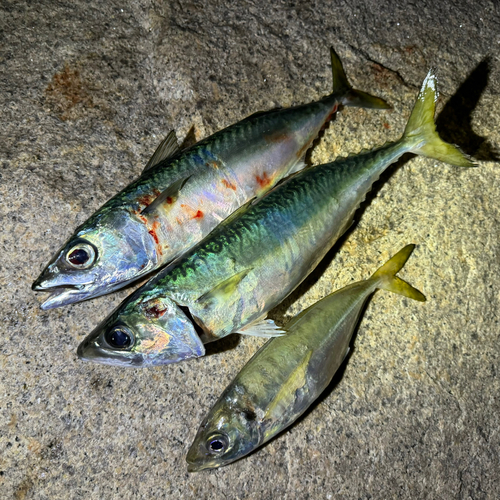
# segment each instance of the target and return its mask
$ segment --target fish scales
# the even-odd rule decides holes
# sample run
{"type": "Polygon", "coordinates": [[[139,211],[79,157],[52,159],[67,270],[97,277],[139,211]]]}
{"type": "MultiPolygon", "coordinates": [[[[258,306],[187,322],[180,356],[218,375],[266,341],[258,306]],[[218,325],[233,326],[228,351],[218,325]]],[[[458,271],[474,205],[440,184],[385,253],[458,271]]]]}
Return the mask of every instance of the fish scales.
{"type": "Polygon", "coordinates": [[[352,89],[348,83],[338,57],[332,51],[332,68],[336,88],[332,94],[316,102],[286,109],[278,109],[255,114],[214,134],[182,152],[175,152],[175,145],[171,134],[161,143],[142,175],[105,204],[79,228],[58,252],[33,285],[34,290],[53,293],[41,308],[48,309],[95,297],[118,289],[167,264],[205,237],[215,226],[250,199],[261,196],[281,179],[302,167],[305,154],[318,134],[341,104],[382,108],[388,108],[384,101],[352,89]]]}

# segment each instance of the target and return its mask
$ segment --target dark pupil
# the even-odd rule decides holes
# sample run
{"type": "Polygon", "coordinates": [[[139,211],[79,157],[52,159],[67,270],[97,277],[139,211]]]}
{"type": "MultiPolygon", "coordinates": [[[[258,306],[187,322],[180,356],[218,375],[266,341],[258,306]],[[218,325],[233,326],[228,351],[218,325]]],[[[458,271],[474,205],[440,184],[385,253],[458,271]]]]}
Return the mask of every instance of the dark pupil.
{"type": "Polygon", "coordinates": [[[88,252],[83,249],[74,249],[68,257],[69,262],[75,265],[82,265],[86,263],[88,261],[89,257],[88,252]]]}
{"type": "Polygon", "coordinates": [[[212,451],[216,451],[216,452],[220,451],[224,448],[224,444],[222,441],[218,440],[214,440],[210,442],[210,447],[212,451]]]}
{"type": "Polygon", "coordinates": [[[124,331],[120,329],[115,329],[110,332],[108,332],[106,336],[106,340],[111,347],[120,348],[128,348],[131,342],[131,338],[129,334],[124,331]]]}

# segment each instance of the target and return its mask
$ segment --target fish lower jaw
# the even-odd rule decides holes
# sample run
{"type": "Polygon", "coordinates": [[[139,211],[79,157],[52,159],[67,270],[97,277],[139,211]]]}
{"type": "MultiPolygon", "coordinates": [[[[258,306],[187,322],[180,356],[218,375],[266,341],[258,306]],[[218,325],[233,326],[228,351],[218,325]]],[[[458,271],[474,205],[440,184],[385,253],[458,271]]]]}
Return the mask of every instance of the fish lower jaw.
{"type": "Polygon", "coordinates": [[[91,297],[84,287],[72,286],[66,286],[46,288],[38,287],[35,291],[46,292],[50,293],[50,296],[39,306],[43,310],[47,310],[67,305],[84,300],[91,297]]]}
{"type": "Polygon", "coordinates": [[[227,464],[215,463],[214,461],[210,461],[201,463],[189,462],[188,460],[187,464],[187,468],[188,472],[199,472],[205,470],[215,469],[227,464]]]}

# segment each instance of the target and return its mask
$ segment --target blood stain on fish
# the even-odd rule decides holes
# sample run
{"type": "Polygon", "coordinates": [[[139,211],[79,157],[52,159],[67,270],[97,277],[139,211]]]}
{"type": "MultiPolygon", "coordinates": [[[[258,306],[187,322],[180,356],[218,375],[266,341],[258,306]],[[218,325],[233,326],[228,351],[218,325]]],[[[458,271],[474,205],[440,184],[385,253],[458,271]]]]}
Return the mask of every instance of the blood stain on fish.
{"type": "Polygon", "coordinates": [[[152,318],[156,318],[156,319],[160,317],[166,312],[167,308],[162,309],[157,305],[156,304],[151,306],[144,310],[144,312],[148,317],[152,318]]]}
{"type": "Polygon", "coordinates": [[[268,176],[267,172],[263,172],[262,176],[256,175],[256,180],[260,187],[264,188],[270,185],[272,181],[272,179],[268,176]]]}
{"type": "Polygon", "coordinates": [[[222,179],[222,183],[226,188],[231,189],[235,191],[236,191],[236,186],[232,183],[229,181],[225,179],[222,179]]]}
{"type": "Polygon", "coordinates": [[[158,228],[159,230],[160,224],[159,220],[155,220],[152,225],[151,229],[148,231],[149,233],[153,238],[157,247],[157,249],[160,255],[162,254],[162,249],[157,233],[158,228]]]}

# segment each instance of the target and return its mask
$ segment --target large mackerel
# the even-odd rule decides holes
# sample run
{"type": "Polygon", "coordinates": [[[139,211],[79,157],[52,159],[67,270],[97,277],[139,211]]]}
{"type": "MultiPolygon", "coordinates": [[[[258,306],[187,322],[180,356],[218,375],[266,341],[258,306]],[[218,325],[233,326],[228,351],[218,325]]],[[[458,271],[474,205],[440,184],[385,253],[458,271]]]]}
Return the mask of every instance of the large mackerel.
{"type": "Polygon", "coordinates": [[[383,100],[353,89],[348,82],[340,60],[332,48],[331,55],[333,82],[333,93],[317,102],[290,108],[257,113],[212,135],[184,151],[179,151],[174,133],[169,134],[156,151],[140,177],[111,199],[81,225],[57,253],[33,285],[33,290],[51,292],[51,296],[41,305],[42,309],[49,309],[96,297],[114,291],[163,266],[193,246],[212,231],[215,226],[237,209],[256,196],[261,196],[281,179],[303,167],[304,156],[319,133],[341,104],[382,109],[389,107],[383,100]]]}

